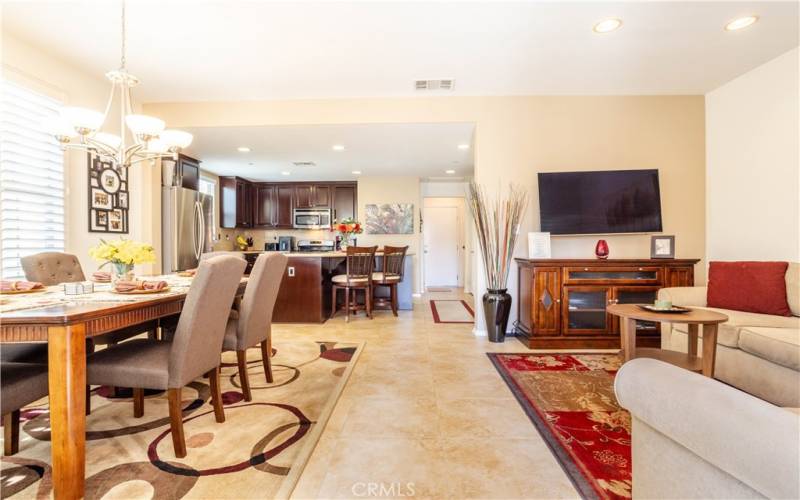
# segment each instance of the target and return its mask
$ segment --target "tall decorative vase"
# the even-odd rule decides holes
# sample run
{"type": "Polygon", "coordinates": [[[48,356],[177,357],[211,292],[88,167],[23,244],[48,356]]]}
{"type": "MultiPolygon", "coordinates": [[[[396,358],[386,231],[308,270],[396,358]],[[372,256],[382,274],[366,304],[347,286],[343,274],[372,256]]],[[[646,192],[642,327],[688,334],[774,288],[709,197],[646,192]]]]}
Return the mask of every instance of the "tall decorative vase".
{"type": "Polygon", "coordinates": [[[130,281],[134,280],[134,264],[112,262],[112,273],[111,281],[113,286],[120,281],[130,281]]]}
{"type": "Polygon", "coordinates": [[[596,257],[599,259],[607,259],[609,255],[609,248],[606,240],[602,239],[597,242],[595,250],[596,257]]]}
{"type": "Polygon", "coordinates": [[[504,341],[510,313],[512,301],[511,295],[507,293],[507,289],[493,290],[490,289],[482,296],[485,320],[487,327],[488,338],[490,342],[500,343],[504,341]]]}

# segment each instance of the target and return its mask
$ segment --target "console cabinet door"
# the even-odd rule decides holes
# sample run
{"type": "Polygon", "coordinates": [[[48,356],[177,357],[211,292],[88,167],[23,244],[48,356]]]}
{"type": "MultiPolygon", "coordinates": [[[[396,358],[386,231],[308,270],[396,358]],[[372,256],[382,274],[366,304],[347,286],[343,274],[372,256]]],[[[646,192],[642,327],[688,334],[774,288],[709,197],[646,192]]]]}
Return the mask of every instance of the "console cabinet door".
{"type": "Polygon", "coordinates": [[[609,303],[612,291],[610,287],[594,286],[567,286],[563,288],[562,315],[563,331],[565,335],[603,335],[610,332],[612,320],[607,312],[606,307],[609,303]]]}
{"type": "MultiPolygon", "coordinates": [[[[617,304],[653,304],[657,297],[659,286],[619,286],[613,288],[612,297],[612,303],[617,304]]],[[[645,334],[656,335],[660,335],[660,323],[647,321],[636,321],[637,335],[645,334]]],[[[621,333],[620,317],[612,315],[612,327],[611,331],[615,333],[621,333]]]]}
{"type": "Polygon", "coordinates": [[[533,323],[532,333],[535,335],[556,336],[560,335],[561,329],[561,268],[553,268],[535,268],[533,275],[533,294],[531,298],[533,323]]]}
{"type": "Polygon", "coordinates": [[[271,185],[260,185],[256,187],[255,219],[254,224],[258,227],[270,228],[274,226],[275,212],[277,203],[275,186],[271,185]]]}
{"type": "Polygon", "coordinates": [[[275,197],[276,199],[273,223],[276,228],[288,229],[293,227],[293,217],[292,212],[294,205],[294,197],[296,192],[293,185],[275,185],[275,197]]]}
{"type": "Polygon", "coordinates": [[[693,272],[694,266],[678,267],[667,266],[666,269],[666,276],[664,286],[668,287],[694,286],[693,272]]]}

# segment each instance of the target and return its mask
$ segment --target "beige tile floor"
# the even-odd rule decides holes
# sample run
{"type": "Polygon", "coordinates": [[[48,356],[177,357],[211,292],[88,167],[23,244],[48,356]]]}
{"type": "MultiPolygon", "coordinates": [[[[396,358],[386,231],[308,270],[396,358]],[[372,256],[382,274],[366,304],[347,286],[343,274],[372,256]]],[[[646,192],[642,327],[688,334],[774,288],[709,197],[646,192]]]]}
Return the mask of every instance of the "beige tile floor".
{"type": "Polygon", "coordinates": [[[435,324],[427,300],[431,298],[463,298],[458,290],[450,293],[431,293],[416,302],[413,311],[401,312],[398,319],[386,311],[376,312],[373,321],[361,315],[347,323],[340,316],[322,325],[276,325],[273,334],[277,342],[299,337],[320,340],[367,341],[364,351],[315,450],[294,491],[293,498],[415,497],[425,498],[576,498],[578,494],[489,360],[486,351],[523,352],[528,350],[513,337],[500,345],[474,335],[470,324],[435,324]]]}

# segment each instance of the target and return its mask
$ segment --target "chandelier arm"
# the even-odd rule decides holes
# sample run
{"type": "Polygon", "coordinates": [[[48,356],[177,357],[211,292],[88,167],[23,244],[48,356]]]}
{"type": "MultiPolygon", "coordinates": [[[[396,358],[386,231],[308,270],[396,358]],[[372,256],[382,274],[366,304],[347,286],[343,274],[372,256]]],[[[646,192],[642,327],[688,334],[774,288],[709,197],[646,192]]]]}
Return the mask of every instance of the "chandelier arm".
{"type": "Polygon", "coordinates": [[[124,165],[132,164],[134,158],[138,156],[143,156],[138,153],[144,148],[144,144],[134,144],[122,152],[122,161],[124,165]]]}
{"type": "Polygon", "coordinates": [[[102,142],[88,136],[87,140],[87,144],[93,149],[100,153],[110,157],[117,158],[119,151],[116,150],[103,143],[102,142]]]}

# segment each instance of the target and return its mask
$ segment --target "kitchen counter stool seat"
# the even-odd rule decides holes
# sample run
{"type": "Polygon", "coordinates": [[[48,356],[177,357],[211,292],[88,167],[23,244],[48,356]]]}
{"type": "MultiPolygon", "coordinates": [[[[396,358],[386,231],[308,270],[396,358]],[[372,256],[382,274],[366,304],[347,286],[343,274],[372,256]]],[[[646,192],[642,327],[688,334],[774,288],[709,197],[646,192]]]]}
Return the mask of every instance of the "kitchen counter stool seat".
{"type": "Polygon", "coordinates": [[[390,296],[388,300],[382,297],[376,297],[372,300],[376,308],[391,309],[394,316],[398,316],[398,285],[403,279],[405,255],[409,246],[401,247],[384,246],[383,253],[382,270],[378,272],[373,273],[372,279],[373,283],[373,288],[376,292],[379,286],[388,287],[390,291],[390,296]]]}
{"type": "Polygon", "coordinates": [[[0,367],[0,390],[2,394],[0,401],[0,412],[3,418],[4,434],[4,455],[9,456],[18,452],[19,446],[20,409],[48,395],[48,371],[46,365],[38,364],[7,362],[1,362],[0,367]]]}
{"type": "Polygon", "coordinates": [[[338,290],[344,290],[345,294],[344,307],[346,314],[346,321],[349,322],[350,314],[359,310],[364,309],[368,317],[372,320],[372,285],[376,246],[364,247],[348,246],[346,253],[346,274],[336,275],[332,277],[332,308],[331,319],[338,312],[337,303],[338,290]],[[365,291],[365,303],[363,307],[357,304],[356,291],[365,291]]]}

